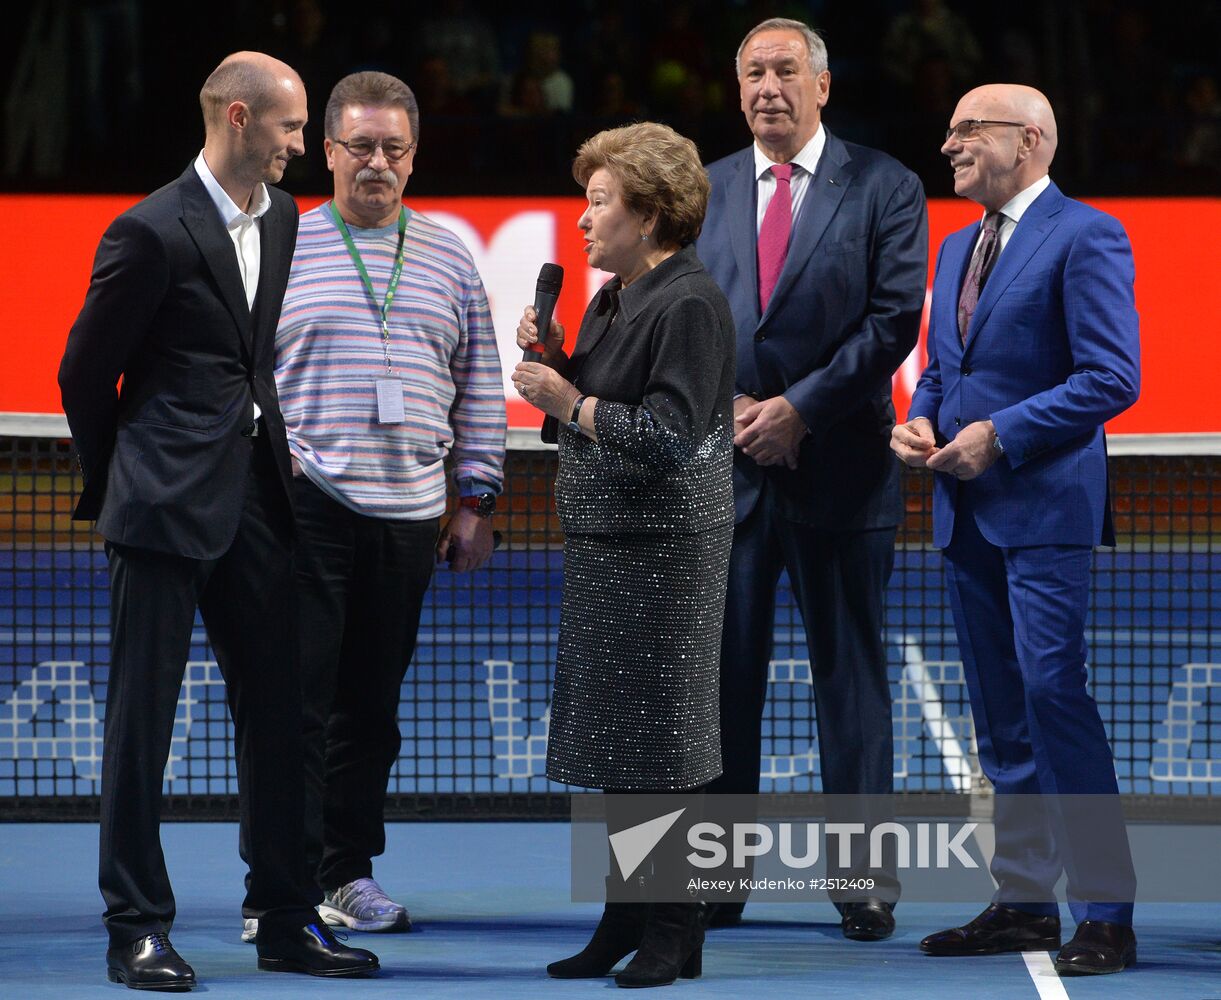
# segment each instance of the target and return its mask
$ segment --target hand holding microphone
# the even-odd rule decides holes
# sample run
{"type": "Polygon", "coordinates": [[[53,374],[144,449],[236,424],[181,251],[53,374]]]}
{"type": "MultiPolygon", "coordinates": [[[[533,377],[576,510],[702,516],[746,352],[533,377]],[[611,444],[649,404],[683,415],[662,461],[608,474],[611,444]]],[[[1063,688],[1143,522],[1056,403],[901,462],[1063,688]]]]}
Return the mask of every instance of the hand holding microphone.
{"type": "Polygon", "coordinates": [[[526,306],[516,331],[516,341],[518,346],[523,349],[523,362],[531,363],[554,364],[558,360],[561,366],[566,359],[563,349],[565,334],[563,326],[551,319],[545,341],[540,344],[539,331],[540,326],[537,309],[533,306],[526,306]]]}
{"type": "Polygon", "coordinates": [[[535,304],[526,308],[517,328],[517,345],[523,349],[523,361],[516,366],[512,378],[515,387],[522,398],[548,415],[566,418],[579,393],[556,369],[566,367],[567,358],[563,351],[564,327],[551,319],[562,282],[563,271],[558,265],[547,263],[542,266],[536,287],[535,304]]]}
{"type": "Polygon", "coordinates": [[[563,267],[553,263],[543,263],[536,284],[534,305],[526,309],[517,331],[517,340],[524,353],[523,362],[549,362],[556,349],[562,350],[563,338],[563,328],[558,324],[553,325],[552,318],[563,281],[563,267]]]}

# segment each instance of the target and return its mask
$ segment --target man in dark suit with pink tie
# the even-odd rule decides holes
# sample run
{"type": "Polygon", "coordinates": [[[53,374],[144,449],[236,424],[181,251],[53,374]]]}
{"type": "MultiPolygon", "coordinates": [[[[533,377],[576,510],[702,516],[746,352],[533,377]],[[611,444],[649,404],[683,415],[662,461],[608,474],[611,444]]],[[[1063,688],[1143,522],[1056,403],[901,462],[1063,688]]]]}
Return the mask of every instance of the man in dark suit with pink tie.
{"type": "MultiPolygon", "coordinates": [[[[916,344],[927,279],[927,230],[924,193],[917,177],[883,152],[839,140],[820,121],[831,90],[826,48],[820,37],[802,22],[778,18],[761,22],[746,35],[736,59],[742,109],[755,139],[751,146],[709,166],[712,194],[697,250],[730,302],[737,331],[734,487],[736,520],[721,657],[721,719],[724,772],[709,791],[754,794],[760,786],[761,729],[773,643],[776,589],[786,570],[806,629],[812,669],[822,791],[838,795],[887,795],[893,788],[891,693],[882,638],[883,594],[892,569],[896,528],[901,514],[900,468],[887,448],[894,417],[890,377],[916,344]]],[[[873,941],[891,934],[891,908],[899,893],[892,866],[870,873],[861,849],[838,875],[874,878],[876,890],[864,898],[837,898],[846,937],[873,941]]],[[[721,904],[713,925],[737,922],[741,904],[721,904]]]]}

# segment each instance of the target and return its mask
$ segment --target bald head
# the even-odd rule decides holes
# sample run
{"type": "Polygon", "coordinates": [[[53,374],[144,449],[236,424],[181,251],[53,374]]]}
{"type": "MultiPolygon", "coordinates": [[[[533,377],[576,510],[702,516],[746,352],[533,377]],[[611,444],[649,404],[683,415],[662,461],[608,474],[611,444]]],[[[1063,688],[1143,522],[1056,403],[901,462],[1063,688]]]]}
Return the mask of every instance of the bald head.
{"type": "Polygon", "coordinates": [[[206,128],[204,159],[210,171],[239,208],[245,211],[258,183],[279,183],[290,160],[304,152],[303,132],[308,116],[305,88],[298,74],[290,66],[261,52],[238,52],[227,57],[209,76],[199,95],[206,128]]]}
{"type": "Polygon", "coordinates": [[[225,125],[227,109],[236,102],[244,103],[252,115],[259,116],[282,98],[304,90],[303,84],[295,70],[283,62],[263,53],[244,51],[228,55],[206,80],[200,93],[200,103],[207,131],[210,136],[225,125]]]}
{"type": "Polygon", "coordinates": [[[971,90],[959,101],[950,120],[951,128],[969,120],[981,123],[967,139],[951,134],[942,147],[954,170],[955,192],[982,205],[989,211],[998,211],[1014,196],[1047,174],[1058,144],[1054,113],[1046,96],[1034,88],[1013,84],[989,84],[971,90]]]}
{"type": "Polygon", "coordinates": [[[1053,109],[1045,95],[1035,88],[1014,84],[989,84],[977,88],[967,93],[960,101],[954,118],[955,122],[964,118],[977,118],[1020,122],[1036,126],[1040,132],[1040,138],[1035,151],[1038,158],[1045,159],[1044,166],[1049,166],[1054,156],[1058,138],[1053,109]],[[987,113],[973,114],[959,113],[968,104],[981,109],[987,113]]]}

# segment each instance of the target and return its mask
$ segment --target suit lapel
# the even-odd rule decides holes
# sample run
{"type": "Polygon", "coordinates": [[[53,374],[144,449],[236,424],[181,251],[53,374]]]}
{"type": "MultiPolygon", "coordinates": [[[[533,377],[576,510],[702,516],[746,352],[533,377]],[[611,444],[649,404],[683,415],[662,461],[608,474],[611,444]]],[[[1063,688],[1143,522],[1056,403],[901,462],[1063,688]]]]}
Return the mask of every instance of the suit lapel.
{"type": "Polygon", "coordinates": [[[1005,290],[1020,273],[1057,225],[1056,216],[1062,208],[1063,197],[1053,183],[1026,210],[1001,254],[985,285],[968,331],[967,346],[971,344],[1005,290]]]}
{"type": "Polygon", "coordinates": [[[588,311],[593,314],[593,318],[587,317],[588,326],[583,322],[583,330],[578,338],[570,361],[572,378],[577,375],[585,360],[604,336],[609,328],[616,313],[610,307],[609,297],[613,294],[607,287],[613,283],[617,291],[619,284],[618,278],[614,278],[598,292],[588,307],[588,311]],[[599,316],[597,312],[603,310],[599,316]]]}
{"type": "Polygon", "coordinates": [[[949,236],[944,247],[937,286],[934,290],[934,308],[938,310],[937,328],[946,331],[946,337],[939,338],[938,351],[962,352],[963,346],[958,326],[957,307],[962,286],[980,226],[976,223],[949,236]]]}
{"type": "Polygon", "coordinates": [[[825,146],[814,175],[810,179],[792,235],[784,265],[763,317],[767,318],[784,299],[799,274],[809,260],[835,214],[852,179],[851,159],[844,144],[828,131],[825,146]]]}
{"type": "Polygon", "coordinates": [[[251,318],[233,244],[206,189],[191,164],[180,180],[184,225],[205,261],[219,289],[221,298],[233,318],[248,356],[252,356],[251,329],[251,318]]]}
{"type": "Polygon", "coordinates": [[[260,239],[260,270],[253,310],[252,334],[256,351],[263,351],[274,339],[274,331],[271,327],[266,303],[274,297],[268,291],[279,286],[280,269],[285,263],[280,252],[280,241],[282,234],[282,222],[280,214],[273,199],[271,206],[258,222],[260,239]]]}
{"type": "Polygon", "coordinates": [[[694,273],[702,268],[693,246],[680,250],[643,275],[627,289],[623,289],[618,278],[613,279],[604,286],[591,302],[570,362],[574,376],[578,372],[585,361],[603,339],[618,314],[622,314],[619,323],[631,325],[658,292],[683,275],[694,273]],[[618,295],[617,312],[610,310],[611,295],[618,295]]]}
{"type": "Polygon", "coordinates": [[[725,191],[725,201],[729,222],[729,233],[731,246],[739,271],[743,278],[743,286],[748,292],[752,317],[757,326],[759,318],[757,257],[757,185],[754,173],[754,156],[753,145],[739,154],[736,172],[725,191]]]}

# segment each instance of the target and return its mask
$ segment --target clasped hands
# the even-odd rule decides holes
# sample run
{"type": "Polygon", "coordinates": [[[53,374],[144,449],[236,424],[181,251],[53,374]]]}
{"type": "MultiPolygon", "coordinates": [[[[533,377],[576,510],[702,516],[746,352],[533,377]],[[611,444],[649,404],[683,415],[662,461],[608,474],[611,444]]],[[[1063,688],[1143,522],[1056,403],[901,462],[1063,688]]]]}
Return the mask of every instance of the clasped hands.
{"type": "Polygon", "coordinates": [[[734,445],[761,466],[784,465],[791,470],[796,470],[801,442],[808,432],[807,426],[791,403],[782,395],[759,401],[747,394],[734,399],[734,445]]]}
{"type": "MultiPolygon", "coordinates": [[[[562,325],[552,319],[539,362],[521,362],[514,368],[511,381],[521,397],[546,414],[566,423],[570,418],[573,407],[581,394],[577,388],[557,371],[555,365],[566,361],[563,346],[565,334],[562,325]]],[[[524,351],[538,344],[537,314],[532,306],[527,306],[516,330],[517,346],[524,351]]]]}
{"type": "Polygon", "coordinates": [[[908,467],[919,468],[924,467],[951,475],[964,482],[981,476],[1000,457],[996,445],[997,436],[992,420],[976,421],[963,427],[954,440],[941,447],[936,446],[933,426],[926,417],[918,417],[903,424],[896,425],[892,430],[891,449],[908,467]]]}

